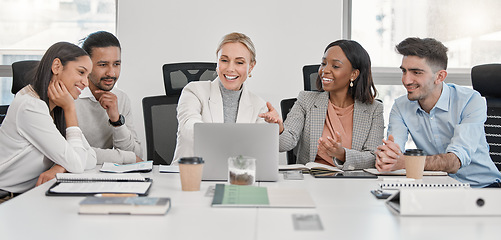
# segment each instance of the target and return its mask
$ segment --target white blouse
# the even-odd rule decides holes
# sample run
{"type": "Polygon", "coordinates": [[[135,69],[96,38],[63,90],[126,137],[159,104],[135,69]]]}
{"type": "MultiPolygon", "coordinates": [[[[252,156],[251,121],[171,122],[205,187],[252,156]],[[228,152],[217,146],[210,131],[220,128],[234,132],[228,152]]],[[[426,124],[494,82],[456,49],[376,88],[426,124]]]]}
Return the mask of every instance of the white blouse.
{"type": "Polygon", "coordinates": [[[60,133],[53,122],[47,104],[39,98],[30,85],[28,85],[17,93],[0,128],[0,189],[17,193],[24,192],[34,187],[40,174],[52,167],[55,163],[60,165],[70,172],[80,173],[87,169],[93,169],[96,164],[96,154],[83,135],[79,127],[70,127],[66,129],[66,140],[60,133]]]}

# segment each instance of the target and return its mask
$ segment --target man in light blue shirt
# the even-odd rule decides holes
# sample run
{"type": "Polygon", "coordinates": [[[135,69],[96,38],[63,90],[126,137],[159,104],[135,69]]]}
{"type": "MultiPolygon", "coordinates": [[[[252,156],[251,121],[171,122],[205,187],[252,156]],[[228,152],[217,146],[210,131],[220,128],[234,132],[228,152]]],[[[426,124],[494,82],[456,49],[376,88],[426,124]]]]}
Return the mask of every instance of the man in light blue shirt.
{"type": "Polygon", "coordinates": [[[379,171],[389,171],[406,168],[402,156],[409,133],[417,147],[424,150],[427,155],[425,166],[425,170],[446,171],[452,177],[462,182],[471,184],[472,187],[501,187],[501,174],[495,166],[490,157],[483,124],[486,120],[486,103],[477,91],[465,87],[444,83],[447,73],[447,48],[437,40],[429,38],[407,38],[396,46],[397,51],[403,55],[401,68],[402,72],[402,82],[408,93],[396,99],[391,111],[388,129],[388,140],[383,140],[384,144],[378,147],[376,167],[379,171]]]}

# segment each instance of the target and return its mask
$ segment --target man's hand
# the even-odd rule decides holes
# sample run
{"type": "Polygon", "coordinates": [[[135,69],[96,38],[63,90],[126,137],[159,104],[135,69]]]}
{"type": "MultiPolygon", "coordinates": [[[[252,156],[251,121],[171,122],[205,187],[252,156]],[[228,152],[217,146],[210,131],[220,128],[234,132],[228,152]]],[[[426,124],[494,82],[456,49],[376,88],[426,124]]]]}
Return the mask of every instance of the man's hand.
{"type": "Polygon", "coordinates": [[[139,162],[143,162],[143,158],[142,160],[139,156],[136,155],[136,163],[139,162]]]}
{"type": "Polygon", "coordinates": [[[403,154],[400,150],[399,145],[394,142],[394,138],[391,134],[386,141],[383,138],[383,145],[378,146],[376,153],[376,169],[380,172],[385,172],[397,170],[405,168],[405,162],[403,158],[403,154]]]}
{"type": "Polygon", "coordinates": [[[106,111],[110,120],[113,122],[115,122],[119,120],[119,116],[120,114],[118,110],[118,103],[117,96],[111,92],[109,91],[97,90],[96,89],[95,94],[100,97],[97,99],[101,105],[106,111]]]}
{"type": "Polygon", "coordinates": [[[41,174],[40,175],[36,184],[36,186],[38,186],[48,181],[49,181],[55,177],[57,173],[62,173],[66,172],[66,169],[59,165],[54,165],[53,167],[46,171],[41,174]]]}

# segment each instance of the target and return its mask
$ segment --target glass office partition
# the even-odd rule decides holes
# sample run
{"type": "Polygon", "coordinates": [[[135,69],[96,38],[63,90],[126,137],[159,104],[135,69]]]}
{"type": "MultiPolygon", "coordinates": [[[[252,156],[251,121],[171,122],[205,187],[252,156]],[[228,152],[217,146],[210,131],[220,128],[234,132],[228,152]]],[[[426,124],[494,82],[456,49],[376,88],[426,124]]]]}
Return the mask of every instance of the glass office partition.
{"type": "Polygon", "coordinates": [[[11,71],[9,66],[15,61],[26,60],[39,60],[46,49],[56,42],[65,41],[78,44],[80,39],[84,38],[88,34],[99,30],[103,30],[115,33],[116,25],[116,0],[0,0],[0,66],[5,66],[0,69],[0,102],[7,105],[12,99],[10,92],[11,71]]]}
{"type": "Polygon", "coordinates": [[[352,15],[351,38],[361,43],[369,51],[374,67],[396,67],[400,65],[401,58],[395,51],[395,45],[407,37],[433,37],[444,43],[449,49],[449,68],[470,68],[475,65],[486,63],[500,62],[501,50],[501,20],[498,16],[499,9],[501,9],[501,0],[484,0],[480,1],[460,0],[352,0],[352,15]]]}

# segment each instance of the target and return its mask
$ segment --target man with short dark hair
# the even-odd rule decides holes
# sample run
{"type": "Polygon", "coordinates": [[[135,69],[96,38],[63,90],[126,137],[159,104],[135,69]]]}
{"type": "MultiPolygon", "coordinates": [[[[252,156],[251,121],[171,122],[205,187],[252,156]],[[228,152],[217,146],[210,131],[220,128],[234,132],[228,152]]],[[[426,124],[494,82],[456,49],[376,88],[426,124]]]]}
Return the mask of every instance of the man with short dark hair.
{"type": "Polygon", "coordinates": [[[431,38],[407,38],[396,46],[397,51],[404,56],[400,68],[402,72],[402,82],[407,91],[407,95],[396,99],[391,111],[388,129],[388,140],[383,140],[384,144],[378,147],[376,165],[378,170],[383,172],[406,168],[402,156],[409,133],[417,147],[424,150],[427,155],[425,165],[425,170],[447,171],[451,177],[475,187],[501,187],[501,174],[496,168],[489,155],[489,147],[487,143],[483,124],[486,120],[486,101],[474,90],[453,84],[444,83],[447,73],[447,48],[440,42],[431,38]]]}
{"type": "Polygon", "coordinates": [[[89,53],[93,64],[93,69],[89,76],[89,87],[84,89],[76,102],[78,121],[81,129],[90,144],[96,152],[97,156],[97,163],[112,162],[124,164],[129,163],[133,163],[141,161],[142,150],[141,145],[133,126],[133,119],[131,108],[130,100],[126,94],[114,86],[119,77],[121,68],[121,49],[119,41],[113,34],[103,31],[98,31],[87,36],[82,44],[82,48],[89,53]]]}

